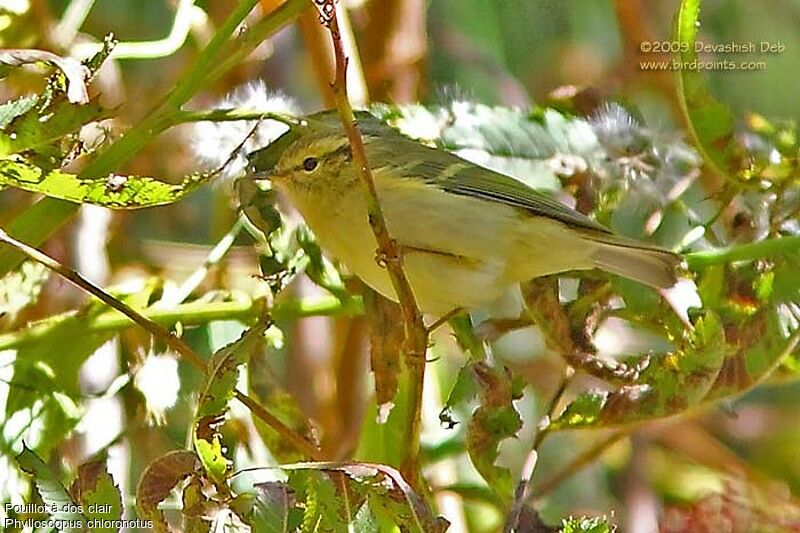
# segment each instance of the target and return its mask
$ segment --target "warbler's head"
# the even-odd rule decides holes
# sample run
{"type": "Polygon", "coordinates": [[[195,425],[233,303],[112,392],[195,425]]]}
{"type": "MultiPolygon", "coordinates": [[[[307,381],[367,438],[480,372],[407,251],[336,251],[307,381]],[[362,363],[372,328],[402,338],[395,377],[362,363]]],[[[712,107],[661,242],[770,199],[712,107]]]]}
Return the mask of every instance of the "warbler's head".
{"type": "Polygon", "coordinates": [[[323,187],[332,192],[349,185],[356,179],[355,173],[344,171],[351,168],[350,164],[352,157],[350,146],[346,137],[340,132],[327,130],[303,134],[283,151],[269,176],[277,185],[296,190],[313,190],[323,187]]]}

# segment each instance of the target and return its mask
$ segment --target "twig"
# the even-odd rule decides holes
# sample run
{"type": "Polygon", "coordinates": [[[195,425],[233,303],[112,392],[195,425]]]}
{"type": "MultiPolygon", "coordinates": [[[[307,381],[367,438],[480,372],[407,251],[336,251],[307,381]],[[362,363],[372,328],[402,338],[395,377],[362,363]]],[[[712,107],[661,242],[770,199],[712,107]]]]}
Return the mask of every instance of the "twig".
{"type": "Polygon", "coordinates": [[[578,456],[564,468],[540,484],[533,496],[540,499],[549,493],[567,479],[593,462],[609,448],[628,434],[628,430],[622,430],[614,433],[584,452],[578,456]]]}
{"type": "Polygon", "coordinates": [[[786,236],[750,243],[728,247],[689,253],[684,256],[688,267],[693,270],[717,264],[725,264],[738,261],[748,261],[797,252],[800,248],[800,236],[786,236]]]}
{"type": "MultiPolygon", "coordinates": [[[[143,316],[163,326],[169,327],[179,322],[185,326],[198,325],[221,319],[238,320],[250,322],[259,316],[263,307],[262,301],[247,299],[208,302],[196,301],[167,308],[158,308],[154,306],[138,311],[143,316]]],[[[332,296],[320,296],[293,300],[279,301],[271,309],[271,316],[277,321],[292,320],[315,316],[356,316],[363,313],[363,302],[357,295],[344,301],[332,296]]],[[[0,351],[17,348],[36,342],[47,336],[65,321],[75,317],[73,311],[48,317],[28,325],[21,329],[0,335],[0,351]]],[[[123,330],[133,325],[131,318],[112,309],[89,319],[83,323],[83,330],[86,334],[123,330]]]]}
{"type": "Polygon", "coordinates": [[[277,432],[283,438],[287,440],[299,450],[312,459],[316,461],[321,461],[326,459],[320,450],[315,447],[307,440],[283,423],[257,402],[245,394],[237,390],[234,395],[239,401],[249,408],[251,412],[277,432]]]}
{"type": "Polygon", "coordinates": [[[389,235],[366,154],[364,144],[347,93],[347,67],[348,59],[345,54],[336,14],[335,0],[314,0],[320,11],[320,18],[331,34],[336,62],[336,75],[333,86],[337,109],[351,147],[353,160],[365,189],[369,221],[378,243],[377,261],[387,269],[404,316],[405,342],[404,348],[411,386],[408,428],[409,428],[407,454],[401,469],[413,486],[419,487],[419,452],[421,425],[421,407],[428,333],[402,265],[401,247],[389,235]]]}
{"type": "Polygon", "coordinates": [[[529,496],[530,483],[538,457],[538,449],[549,433],[550,422],[555,416],[555,412],[564,394],[574,375],[574,369],[568,365],[564,371],[564,375],[548,404],[545,415],[540,424],[533,441],[532,446],[521,471],[520,480],[515,490],[514,499],[508,513],[503,533],[513,533],[516,529],[524,506],[529,496]]]}
{"type": "Polygon", "coordinates": [[[244,225],[243,220],[239,217],[231,228],[218,242],[207,255],[203,262],[181,285],[175,294],[170,295],[168,299],[162,299],[157,305],[157,307],[171,307],[181,303],[193,293],[206,277],[211,267],[215,265],[227,254],[244,225]]]}
{"type": "MultiPolygon", "coordinates": [[[[156,322],[144,316],[128,305],[112,296],[77,272],[64,266],[45,254],[9,236],[4,230],[0,229],[0,242],[12,247],[31,259],[42,264],[63,277],[78,287],[87,292],[121,313],[163,342],[196,368],[205,373],[207,366],[205,362],[182,340],[156,322]]],[[[307,454],[309,449],[313,447],[310,443],[276,418],[256,402],[238,390],[235,393],[237,399],[246,405],[254,415],[262,420],[285,439],[297,446],[300,451],[307,454]]],[[[312,454],[308,456],[317,459],[312,454]]]]}
{"type": "MultiPolygon", "coordinates": [[[[157,105],[137,124],[88,163],[81,173],[81,178],[101,179],[117,169],[159,133],[180,122],[180,108],[198,91],[217,79],[243,59],[266,38],[288,24],[301,12],[311,6],[307,0],[288,0],[279,8],[262,19],[231,43],[230,38],[259,0],[242,0],[232,8],[231,13],[173,89],[161,98],[157,105]]],[[[77,212],[80,205],[52,198],[43,198],[8,224],[7,230],[14,237],[36,246],[42,243],[77,212]]],[[[0,251],[0,276],[16,267],[22,260],[19,254],[10,249],[0,251]]]]}
{"type": "Polygon", "coordinates": [[[183,357],[187,362],[204,371],[206,365],[187,344],[159,324],[143,316],[130,306],[107,293],[101,288],[85,278],[75,271],[64,266],[45,254],[11,237],[0,228],[0,242],[15,248],[31,259],[41,264],[60,275],[81,289],[96,297],[110,307],[122,313],[160,340],[183,357]]]}

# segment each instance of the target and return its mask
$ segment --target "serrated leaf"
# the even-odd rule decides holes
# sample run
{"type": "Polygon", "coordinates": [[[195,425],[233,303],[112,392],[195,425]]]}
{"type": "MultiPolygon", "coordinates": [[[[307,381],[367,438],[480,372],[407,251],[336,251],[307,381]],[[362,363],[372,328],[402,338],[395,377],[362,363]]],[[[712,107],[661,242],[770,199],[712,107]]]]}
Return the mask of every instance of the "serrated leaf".
{"type": "Polygon", "coordinates": [[[15,459],[21,470],[33,476],[33,482],[52,518],[76,525],[63,529],[68,532],[79,531],[87,527],[86,517],[80,510],[80,502],[73,499],[56,474],[31,450],[23,445],[23,450],[15,459]]]}
{"type": "MultiPolygon", "coordinates": [[[[110,113],[101,106],[98,100],[81,105],[74,105],[67,102],[60,102],[47,111],[46,115],[42,116],[32,110],[14,120],[7,129],[9,133],[13,132],[12,140],[7,153],[17,153],[29,150],[40,152],[48,145],[59,145],[64,137],[78,132],[83,125],[109,117],[110,113]]],[[[62,155],[59,150],[58,155],[62,155]]]]}
{"type": "Polygon", "coordinates": [[[563,519],[559,529],[559,533],[613,533],[616,529],[614,526],[610,525],[605,517],[571,517],[566,519],[563,519]]]}
{"type": "MultiPolygon", "coordinates": [[[[364,493],[368,498],[378,498],[370,502],[371,505],[378,503],[376,511],[385,510],[403,531],[426,533],[440,533],[446,530],[449,523],[443,517],[435,517],[423,499],[413,489],[396,469],[382,464],[358,462],[304,462],[279,466],[281,469],[293,472],[313,471],[324,472],[339,472],[358,485],[350,486],[354,493],[364,493]],[[401,508],[396,506],[402,501],[401,508]]],[[[299,480],[290,478],[290,483],[296,488],[298,500],[305,501],[306,509],[303,522],[303,531],[317,531],[319,526],[323,530],[342,528],[347,531],[348,520],[341,520],[344,515],[350,520],[356,520],[360,503],[354,507],[356,512],[351,508],[344,510],[337,504],[343,496],[336,493],[334,484],[326,478],[318,476],[304,476],[299,480]],[[322,522],[333,518],[333,523],[322,522]]],[[[345,501],[344,505],[352,505],[353,502],[345,501]]]]}
{"type": "Polygon", "coordinates": [[[720,320],[714,313],[706,312],[696,323],[694,330],[688,331],[677,349],[649,365],[636,383],[626,385],[611,393],[584,393],[565,409],[564,413],[552,422],[552,429],[560,429],[580,427],[609,427],[672,415],[697,405],[705,399],[716,382],[725,358],[731,351],[720,320]]]}
{"type": "Polygon", "coordinates": [[[190,193],[211,178],[212,174],[197,174],[185,177],[180,184],[174,185],[148,177],[134,176],[111,175],[104,179],[84,179],[72,174],[59,170],[45,170],[18,156],[0,159],[0,184],[76,203],[89,203],[115,209],[137,209],[173,203],[190,193]]]}
{"type": "MultiPolygon", "coordinates": [[[[97,524],[101,524],[105,521],[118,521],[122,516],[123,509],[120,490],[106,469],[106,459],[104,457],[90,461],[79,466],[76,478],[70,487],[69,492],[74,500],[82,505],[86,518],[97,524]]],[[[120,527],[103,527],[93,526],[92,532],[118,532],[120,527]]]]}
{"type": "Polygon", "coordinates": [[[204,383],[200,390],[193,432],[194,447],[204,467],[213,481],[218,484],[223,484],[230,463],[223,452],[219,427],[225,420],[229,402],[233,399],[239,366],[246,362],[254,349],[264,343],[263,335],[270,326],[272,321],[261,321],[242,335],[239,339],[217,351],[209,361],[204,383]]]}
{"type": "Polygon", "coordinates": [[[25,95],[16,99],[0,104],[0,129],[5,129],[11,121],[29,111],[37,103],[37,96],[33,95],[25,95]]]}
{"type": "Polygon", "coordinates": [[[513,492],[514,482],[509,469],[495,465],[498,455],[500,442],[515,435],[522,428],[522,420],[512,404],[512,385],[510,377],[506,372],[496,370],[483,363],[475,363],[472,368],[476,379],[480,386],[480,405],[474,412],[467,428],[467,448],[469,456],[476,469],[492,488],[502,497],[510,500],[513,492]]]}
{"type": "MultiPolygon", "coordinates": [[[[726,105],[716,100],[709,90],[699,69],[681,68],[678,73],[678,93],[680,106],[686,120],[691,138],[706,162],[721,176],[729,176],[737,167],[733,157],[732,143],[734,118],[732,113],[726,105]]],[[[675,31],[676,39],[683,45],[679,58],[684,64],[696,62],[698,58],[695,46],[698,31],[701,0],[682,0],[676,20],[675,31]]]]}
{"type": "Polygon", "coordinates": [[[162,513],[158,508],[158,504],[167,498],[174,487],[197,471],[201,465],[197,457],[194,453],[184,450],[174,450],[160,457],[149,464],[142,474],[136,490],[136,506],[140,518],[153,520],[155,532],[161,533],[169,531],[168,525],[162,513]]]}

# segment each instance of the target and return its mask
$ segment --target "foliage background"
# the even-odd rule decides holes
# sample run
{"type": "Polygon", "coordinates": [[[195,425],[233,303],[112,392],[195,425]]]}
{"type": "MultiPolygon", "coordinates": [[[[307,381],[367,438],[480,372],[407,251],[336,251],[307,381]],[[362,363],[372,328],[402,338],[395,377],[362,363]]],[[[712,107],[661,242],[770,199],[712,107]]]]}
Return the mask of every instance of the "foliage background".
{"type": "MultiPolygon", "coordinates": [[[[440,103],[461,99],[511,106],[559,104],[553,92],[564,86],[588,86],[590,99],[623,101],[648,127],[673,137],[683,130],[673,75],[640,71],[640,42],[670,39],[678,1],[514,0],[352,1],[351,19],[370,96],[377,101],[440,103]],[[392,10],[403,13],[397,47],[380,48],[392,10]]],[[[800,477],[794,454],[800,443],[795,405],[800,389],[789,372],[743,396],[684,416],[634,428],[591,464],[536,502],[543,520],[553,523],[568,515],[608,515],[626,531],[641,531],[673,515],[709,524],[736,523],[740,512],[769,515],[767,500],[795,509],[800,477]]],[[[120,445],[109,447],[111,472],[129,496],[146,465],[166,452],[185,445],[200,379],[194,370],[162,361],[160,368],[139,371],[153,343],[141,332],[131,329],[93,356],[81,374],[82,418],[71,437],[54,445],[53,462],[69,470],[119,437],[120,445]],[[125,385],[117,394],[96,398],[130,368],[153,387],[125,385]],[[158,402],[169,408],[159,414],[158,402]]],[[[236,221],[229,189],[207,186],[172,206],[117,213],[89,207],[46,243],[45,251],[106,287],[154,276],[180,284],[236,221]]],[[[371,384],[368,372],[367,327],[363,317],[315,317],[281,323],[285,341],[273,355],[274,379],[289,391],[307,416],[318,423],[324,451],[345,456],[358,444],[371,384]]],[[[708,85],[716,97],[728,104],[742,127],[753,112],[775,120],[799,120],[795,77],[800,60],[800,3],[792,0],[716,0],[703,3],[699,39],[709,42],[779,41],[787,46],[783,53],[740,57],[767,61],[765,70],[708,72],[708,85]]],[[[440,510],[457,526],[476,531],[494,530],[503,522],[453,434],[439,426],[437,414],[463,358],[446,332],[436,336],[438,360],[430,371],[425,410],[425,450],[437,461],[431,469],[434,486],[454,488],[439,495],[440,510]]],[[[285,29],[222,78],[202,88],[191,101],[191,109],[205,109],[245,82],[257,79],[297,100],[302,110],[313,111],[326,106],[326,75],[315,52],[325,35],[315,28],[315,14],[306,14],[300,24],[285,29]]],[[[208,19],[195,21],[183,45],[161,58],[109,61],[97,81],[106,107],[117,108],[112,132],[139,120],[194,61],[209,36],[231,10],[229,1],[196,2],[208,19]]],[[[517,404],[525,423],[519,439],[505,442],[500,455],[516,477],[544,406],[561,376],[561,360],[521,334],[495,346],[497,355],[530,384],[530,394],[517,404]]],[[[79,32],[98,40],[111,31],[120,41],[158,39],[170,32],[177,3],[152,0],[96,1],[79,32]]],[[[169,181],[228,155],[197,139],[196,129],[181,125],[159,136],[119,170],[169,181]]],[[[0,47],[64,50],[51,31],[71,2],[33,0],[7,3],[24,7],[0,32],[0,47]]],[[[257,258],[249,238],[241,235],[231,252],[208,275],[196,293],[217,290],[257,291],[257,258]]],[[[532,490],[579,453],[606,438],[602,430],[557,434],[543,443],[532,490]]],[[[59,278],[50,277],[35,304],[1,325],[6,329],[78,306],[85,297],[59,278]]],[[[239,336],[241,325],[226,319],[186,330],[185,337],[199,352],[210,353],[239,336]]],[[[226,437],[246,463],[266,461],[265,451],[252,435],[245,411],[236,409],[226,437]]],[[[0,194],[0,227],[4,227],[34,200],[30,193],[5,188],[0,194]]],[[[0,101],[41,88],[42,76],[26,73],[9,78],[0,84],[0,101]]],[[[301,296],[319,294],[309,282],[300,279],[290,290],[301,296]]],[[[56,341],[83,349],[75,331],[56,341]]],[[[1,468],[9,480],[19,479],[9,459],[1,468]]],[[[261,1],[264,11],[279,2],[261,1]]],[[[8,459],[20,450],[3,450],[8,459]]]]}

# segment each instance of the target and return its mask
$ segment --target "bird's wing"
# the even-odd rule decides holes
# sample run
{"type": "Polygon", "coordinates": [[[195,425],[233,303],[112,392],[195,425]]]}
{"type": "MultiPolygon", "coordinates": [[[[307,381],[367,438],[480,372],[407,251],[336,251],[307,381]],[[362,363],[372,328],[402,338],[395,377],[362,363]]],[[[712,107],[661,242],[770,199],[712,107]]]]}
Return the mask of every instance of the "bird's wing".
{"type": "Polygon", "coordinates": [[[610,233],[609,229],[565,205],[543,192],[538,191],[513,178],[479,166],[448,152],[428,147],[405,137],[388,127],[377,136],[366,135],[365,146],[369,163],[374,169],[390,166],[408,178],[420,178],[430,185],[451,193],[502,203],[519,208],[533,215],[555,219],[570,226],[601,233],[610,233]],[[387,143],[387,135],[396,136],[387,143]]]}

